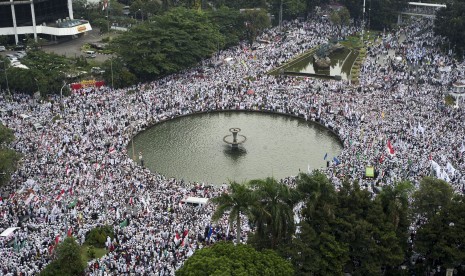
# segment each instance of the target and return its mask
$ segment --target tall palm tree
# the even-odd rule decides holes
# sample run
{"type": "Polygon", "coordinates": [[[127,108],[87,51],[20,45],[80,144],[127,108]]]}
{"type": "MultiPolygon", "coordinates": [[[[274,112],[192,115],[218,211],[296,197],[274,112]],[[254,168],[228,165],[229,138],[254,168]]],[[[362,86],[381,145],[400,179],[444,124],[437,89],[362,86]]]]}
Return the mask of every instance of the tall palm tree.
{"type": "Polygon", "coordinates": [[[270,239],[270,248],[276,248],[279,243],[290,239],[294,233],[295,229],[293,208],[297,200],[297,195],[295,190],[291,189],[286,185],[278,182],[273,178],[267,178],[264,180],[252,180],[249,183],[253,189],[257,199],[257,205],[254,206],[254,222],[257,228],[256,233],[260,239],[265,240],[268,238],[270,239]]]}
{"type": "Polygon", "coordinates": [[[240,215],[243,214],[250,218],[252,214],[251,209],[255,202],[252,191],[244,184],[239,184],[235,182],[230,184],[230,188],[228,193],[224,193],[217,197],[210,200],[218,206],[212,217],[212,221],[217,221],[229,210],[229,220],[231,229],[233,221],[236,221],[236,242],[239,243],[241,235],[241,220],[240,215]]]}

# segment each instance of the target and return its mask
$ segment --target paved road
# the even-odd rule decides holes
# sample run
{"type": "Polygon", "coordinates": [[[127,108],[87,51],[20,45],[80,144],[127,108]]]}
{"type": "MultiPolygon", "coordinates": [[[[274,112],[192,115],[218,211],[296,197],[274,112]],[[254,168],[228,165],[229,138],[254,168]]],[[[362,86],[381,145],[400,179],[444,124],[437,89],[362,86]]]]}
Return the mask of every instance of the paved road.
{"type": "MultiPolygon", "coordinates": [[[[99,29],[93,29],[81,37],[68,41],[57,44],[47,45],[48,46],[43,46],[42,50],[46,52],[53,53],[60,55],[64,55],[68,57],[77,57],[82,55],[85,56],[84,52],[80,50],[82,46],[87,43],[100,42],[106,35],[100,35],[99,29]]],[[[109,55],[103,55],[97,53],[97,57],[92,60],[100,62],[104,61],[110,57],[109,55]]]]}

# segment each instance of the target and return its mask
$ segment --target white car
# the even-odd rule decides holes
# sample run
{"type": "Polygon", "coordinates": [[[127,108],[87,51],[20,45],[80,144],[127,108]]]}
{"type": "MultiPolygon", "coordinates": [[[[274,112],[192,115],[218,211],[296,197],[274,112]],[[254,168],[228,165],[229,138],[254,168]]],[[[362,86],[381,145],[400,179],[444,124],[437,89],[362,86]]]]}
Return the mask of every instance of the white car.
{"type": "Polygon", "coordinates": [[[0,46],[0,52],[6,51],[6,47],[4,46],[0,46]]]}

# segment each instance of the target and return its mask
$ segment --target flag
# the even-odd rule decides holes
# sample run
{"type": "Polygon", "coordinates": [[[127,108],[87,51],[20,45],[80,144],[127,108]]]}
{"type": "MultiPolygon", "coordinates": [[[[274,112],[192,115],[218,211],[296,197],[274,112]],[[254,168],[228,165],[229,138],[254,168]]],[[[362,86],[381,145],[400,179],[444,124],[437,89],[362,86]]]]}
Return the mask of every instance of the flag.
{"type": "Polygon", "coordinates": [[[75,207],[77,204],[77,198],[76,198],[68,205],[68,209],[69,207],[70,209],[75,207]]]}
{"type": "Polygon", "coordinates": [[[456,170],[449,161],[448,163],[447,161],[446,167],[450,174],[454,175],[456,170]]]}
{"type": "Polygon", "coordinates": [[[128,226],[128,220],[126,219],[122,222],[121,222],[119,226],[122,228],[128,226]]]}
{"type": "Polygon", "coordinates": [[[71,237],[73,232],[73,228],[71,227],[70,227],[67,232],[67,237],[71,237]]]}
{"type": "Polygon", "coordinates": [[[181,239],[181,238],[178,232],[176,231],[175,237],[174,240],[175,244],[178,245],[181,239]]]}
{"type": "Polygon", "coordinates": [[[55,200],[57,201],[61,201],[62,195],[63,195],[65,191],[63,190],[61,190],[60,194],[57,196],[55,200]]]}
{"type": "Polygon", "coordinates": [[[395,155],[395,151],[389,139],[387,142],[387,151],[391,156],[395,155]]]}
{"type": "Polygon", "coordinates": [[[381,163],[383,162],[385,157],[384,158],[384,154],[383,153],[379,160],[380,164],[381,163]]]}
{"type": "Polygon", "coordinates": [[[59,245],[58,244],[60,240],[60,235],[57,235],[55,238],[55,245],[59,245]]]}
{"type": "Polygon", "coordinates": [[[328,155],[328,154],[327,152],[324,156],[324,160],[326,160],[326,159],[328,155]]]}
{"type": "Polygon", "coordinates": [[[207,237],[207,239],[211,239],[210,238],[213,232],[213,228],[210,226],[207,237]]]}
{"type": "Polygon", "coordinates": [[[29,196],[25,201],[25,205],[29,205],[29,204],[33,198],[34,198],[35,194],[31,192],[29,196]]]}
{"type": "Polygon", "coordinates": [[[335,158],[334,156],[333,161],[336,166],[340,164],[341,163],[339,159],[336,157],[335,158]]]}
{"type": "Polygon", "coordinates": [[[133,199],[133,197],[130,197],[129,204],[132,205],[134,204],[133,199]]]}

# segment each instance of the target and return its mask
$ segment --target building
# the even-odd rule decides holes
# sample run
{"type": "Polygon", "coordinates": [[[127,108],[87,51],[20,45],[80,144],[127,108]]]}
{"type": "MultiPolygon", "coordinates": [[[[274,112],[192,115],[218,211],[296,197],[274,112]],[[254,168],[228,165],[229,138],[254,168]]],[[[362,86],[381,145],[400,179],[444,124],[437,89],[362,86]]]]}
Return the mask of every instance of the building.
{"type": "Polygon", "coordinates": [[[72,0],[0,0],[0,35],[14,36],[16,45],[27,35],[32,35],[37,43],[38,35],[49,36],[49,40],[56,40],[57,38],[67,36],[76,37],[92,29],[88,21],[79,19],[74,19],[73,12],[72,0]]]}

